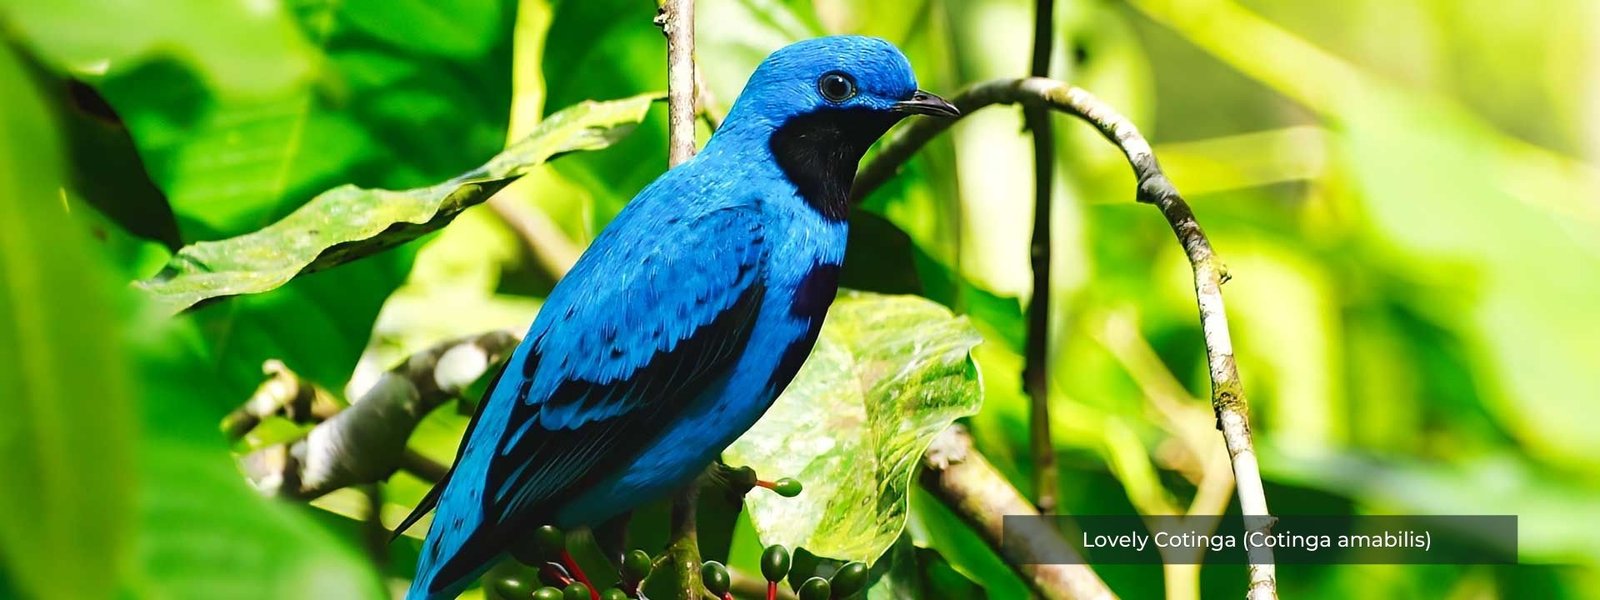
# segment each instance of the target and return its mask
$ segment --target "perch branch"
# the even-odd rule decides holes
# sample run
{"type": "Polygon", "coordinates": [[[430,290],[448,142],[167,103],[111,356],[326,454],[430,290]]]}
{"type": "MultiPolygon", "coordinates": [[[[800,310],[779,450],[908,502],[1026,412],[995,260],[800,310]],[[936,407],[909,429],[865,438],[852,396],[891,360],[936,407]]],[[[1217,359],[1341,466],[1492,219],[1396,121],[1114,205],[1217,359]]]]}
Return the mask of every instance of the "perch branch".
{"type": "MultiPolygon", "coordinates": [[[[1050,430],[1049,384],[1048,380],[1051,291],[1051,231],[1054,160],[1054,139],[1049,110],[1037,104],[1029,104],[1024,107],[1025,124],[1032,133],[1034,157],[1034,221],[1031,234],[1030,253],[1032,276],[1032,289],[1027,311],[1028,325],[1023,382],[1030,399],[1030,444],[1035,470],[1035,503],[1042,514],[1056,511],[1058,479],[1055,452],[1050,430]]],[[[1031,73],[1034,77],[1048,77],[1053,37],[1053,0],[1036,0],[1031,73]]]]}
{"type": "MultiPolygon", "coordinates": [[[[1087,92],[1064,83],[1042,78],[990,81],[973,86],[952,100],[964,116],[991,104],[1031,103],[1066,113],[1087,121],[1124,153],[1137,177],[1137,200],[1157,206],[1179,239],[1192,268],[1212,387],[1212,406],[1228,451],[1247,531],[1268,533],[1272,524],[1248,422],[1248,407],[1235,363],[1220,286],[1228,277],[1191,210],[1162,171],[1151,148],[1130,121],[1087,92]]],[[[888,179],[925,143],[952,125],[954,120],[915,120],[893,137],[874,160],[858,174],[854,187],[855,199],[864,198],[888,179]]],[[[1276,598],[1275,568],[1271,548],[1254,548],[1250,555],[1248,596],[1253,600],[1276,598]]]]}
{"type": "Polygon", "coordinates": [[[696,66],[694,59],[694,0],[663,0],[655,21],[667,38],[668,80],[669,166],[675,166],[686,161],[696,153],[695,130],[697,83],[696,66]]]}
{"type": "MultiPolygon", "coordinates": [[[[700,88],[694,56],[694,0],[662,0],[655,22],[666,36],[668,65],[669,167],[676,167],[692,158],[696,150],[695,136],[696,100],[700,88]]],[[[706,594],[700,575],[701,560],[698,546],[696,510],[698,482],[693,482],[672,500],[670,541],[667,553],[658,560],[658,569],[665,563],[678,572],[677,580],[680,584],[674,595],[681,600],[697,600],[706,594]]]]}
{"type": "Polygon", "coordinates": [[[935,439],[923,457],[922,485],[951,508],[1012,566],[1039,596],[1047,600],[1081,599],[1107,599],[1116,597],[1090,567],[1078,560],[1075,564],[1042,564],[1041,556],[1061,557],[1078,554],[1053,528],[1014,528],[1009,533],[1002,530],[1005,515],[1038,515],[1038,511],[973,447],[971,437],[958,425],[948,429],[935,439]],[[1001,540],[1008,535],[1012,538],[1009,544],[1001,540]]]}
{"type": "Polygon", "coordinates": [[[497,363],[518,343],[518,336],[504,330],[443,342],[417,354],[384,374],[360,400],[315,426],[308,435],[292,443],[266,448],[244,458],[246,468],[259,488],[270,493],[307,501],[341,488],[382,481],[404,466],[417,471],[437,473],[443,466],[407,451],[406,443],[412,431],[429,412],[458,395],[497,363]]]}

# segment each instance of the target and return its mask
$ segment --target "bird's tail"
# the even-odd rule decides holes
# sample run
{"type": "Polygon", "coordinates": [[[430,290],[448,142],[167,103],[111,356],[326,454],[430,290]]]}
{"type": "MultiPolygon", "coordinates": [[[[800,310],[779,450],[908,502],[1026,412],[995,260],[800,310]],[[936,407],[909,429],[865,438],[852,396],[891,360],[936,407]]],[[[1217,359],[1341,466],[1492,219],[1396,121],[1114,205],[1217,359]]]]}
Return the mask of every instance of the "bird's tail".
{"type": "Polygon", "coordinates": [[[441,492],[432,495],[437,501],[438,507],[419,556],[415,578],[406,596],[407,600],[448,600],[456,597],[494,564],[503,555],[503,540],[499,538],[495,528],[485,526],[477,490],[464,482],[475,480],[470,474],[464,481],[455,476],[440,484],[441,492]]]}
{"type": "Polygon", "coordinates": [[[439,531],[440,524],[436,523],[430,530],[419,557],[416,575],[406,595],[406,600],[447,600],[454,599],[489,569],[498,558],[499,552],[492,552],[487,556],[479,556],[480,552],[475,552],[482,544],[469,542],[462,544],[439,531]]]}

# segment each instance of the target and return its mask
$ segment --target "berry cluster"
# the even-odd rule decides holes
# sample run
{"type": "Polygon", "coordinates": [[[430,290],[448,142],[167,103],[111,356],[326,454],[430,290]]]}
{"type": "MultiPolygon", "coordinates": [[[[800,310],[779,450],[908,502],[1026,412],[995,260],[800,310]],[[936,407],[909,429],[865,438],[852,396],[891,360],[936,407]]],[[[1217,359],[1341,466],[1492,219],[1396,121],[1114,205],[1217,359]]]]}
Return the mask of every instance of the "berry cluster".
{"type": "MultiPolygon", "coordinates": [[[[495,581],[495,592],[500,598],[542,600],[631,600],[643,598],[639,588],[653,568],[653,561],[646,551],[635,549],[623,555],[618,572],[620,578],[611,586],[601,590],[584,574],[565,547],[565,535],[557,528],[546,526],[538,529],[533,537],[532,554],[519,557],[538,568],[538,577],[542,587],[533,590],[524,580],[513,578],[495,581]]],[[[797,584],[798,600],[842,600],[854,596],[865,587],[868,577],[868,567],[859,561],[843,565],[828,577],[812,576],[797,584]]],[[[761,572],[767,584],[766,600],[778,600],[779,583],[791,575],[791,553],[781,545],[767,547],[761,557],[761,572]]],[[[723,564],[708,560],[701,565],[701,578],[706,589],[712,596],[721,600],[733,600],[731,574],[723,564]]]]}
{"type": "MultiPolygon", "coordinates": [[[[838,600],[851,597],[864,588],[868,577],[868,570],[866,564],[861,562],[851,562],[842,566],[828,578],[813,576],[807,579],[798,586],[798,600],[838,600]]],[[[778,582],[790,575],[791,561],[789,552],[783,546],[773,545],[765,550],[761,558],[761,571],[768,584],[767,600],[776,600],[778,582]]]]}

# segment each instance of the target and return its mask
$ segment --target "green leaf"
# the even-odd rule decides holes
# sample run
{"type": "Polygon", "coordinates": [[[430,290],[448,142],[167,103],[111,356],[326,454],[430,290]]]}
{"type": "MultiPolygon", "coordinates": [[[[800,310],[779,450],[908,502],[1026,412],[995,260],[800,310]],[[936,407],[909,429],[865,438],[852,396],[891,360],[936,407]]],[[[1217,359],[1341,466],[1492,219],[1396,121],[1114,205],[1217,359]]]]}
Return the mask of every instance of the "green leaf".
{"type": "Polygon", "coordinates": [[[872,563],[892,545],[905,526],[912,475],[930,441],[956,419],[976,413],[982,400],[980,377],[969,352],[983,339],[964,317],[954,317],[946,308],[922,298],[846,292],[833,304],[816,347],[800,373],[761,421],[723,453],[728,464],[752,466],[763,478],[793,477],[805,484],[805,492],[791,499],[757,490],[746,496],[746,505],[763,545],[778,544],[834,559],[872,563]]]}
{"type": "Polygon", "coordinates": [[[152,310],[147,316],[158,323],[132,337],[144,386],[141,410],[145,434],[137,457],[141,484],[137,497],[139,533],[136,548],[139,577],[130,584],[135,597],[185,599],[225,598],[266,599],[326,597],[331,598],[376,599],[388,597],[367,560],[351,545],[343,542],[313,519],[309,509],[261,496],[244,481],[217,427],[222,412],[206,398],[222,386],[203,353],[197,330],[188,318],[165,319],[152,310]]]}
{"type": "MultiPolygon", "coordinates": [[[[319,193],[342,184],[396,190],[427,186],[474,168],[505,147],[512,75],[511,48],[517,0],[423,0],[308,2],[233,10],[238,0],[214,10],[172,10],[135,19],[117,18],[112,10],[76,10],[87,23],[69,29],[90,34],[98,27],[118,27],[159,19],[170,36],[159,46],[164,52],[112,65],[103,75],[86,79],[106,100],[132,136],[151,179],[167,197],[183,241],[215,240],[252,232],[282,218],[319,193]],[[310,73],[255,90],[235,80],[271,75],[262,69],[229,66],[232,80],[217,79],[184,56],[201,55],[284,65],[301,62],[310,73]],[[241,34],[256,20],[287,19],[286,31],[302,40],[291,47],[241,34]]],[[[194,312],[226,387],[210,395],[219,404],[233,404],[255,388],[263,359],[282,359],[307,378],[333,389],[341,388],[354,368],[385,298],[406,279],[417,244],[411,244],[341,268],[296,279],[272,292],[237,298],[194,312]]],[[[71,35],[31,36],[43,55],[73,41],[71,35]]]]}
{"type": "Polygon", "coordinates": [[[987,590],[953,568],[944,558],[938,550],[915,546],[910,535],[899,537],[888,555],[888,559],[879,565],[875,578],[865,594],[866,600],[982,600],[989,597],[987,590]]]}
{"type": "Polygon", "coordinates": [[[210,44],[207,52],[225,56],[250,56],[264,62],[310,61],[311,75],[271,93],[249,93],[235,86],[211,81],[182,61],[151,61],[136,68],[116,70],[93,82],[127,124],[153,177],[170,198],[186,240],[221,238],[254,230],[283,216],[316,193],[343,183],[398,189],[421,186],[469,169],[503,147],[510,96],[510,41],[515,0],[399,0],[392,2],[307,3],[293,11],[292,33],[303,38],[297,52],[245,38],[213,38],[210,33],[246,27],[253,14],[177,12],[167,18],[183,26],[173,46],[210,44]],[[451,19],[428,19],[399,24],[378,13],[414,14],[450,13],[451,19]],[[478,41],[470,46],[459,43],[468,36],[478,41]]]}
{"type": "Polygon", "coordinates": [[[208,299],[268,291],[282,285],[299,274],[315,272],[402,244],[450,223],[462,211],[482,201],[533,167],[561,153],[603,148],[630,132],[643,118],[655,96],[643,95],[616,101],[582,103],[547,118],[533,133],[472,172],[433,186],[402,191],[366,189],[347,184],[324,193],[279,222],[255,232],[216,242],[200,242],[181,249],[160,275],[137,284],[170,310],[179,311],[208,299]]]}
{"type": "Polygon", "coordinates": [[[24,597],[112,598],[118,574],[127,572],[134,479],[130,477],[134,440],[131,381],[122,361],[122,344],[114,334],[117,315],[112,275],[64,211],[59,190],[64,184],[62,142],[38,92],[9,47],[0,47],[0,82],[7,91],[4,111],[0,109],[0,215],[0,278],[0,346],[7,354],[0,366],[0,455],[0,559],[24,597]]]}
{"type": "Polygon", "coordinates": [[[268,93],[306,82],[313,69],[313,49],[283,3],[203,0],[166,0],[158,2],[104,2],[95,0],[7,1],[7,19],[41,56],[57,68],[80,77],[117,76],[163,58],[178,59],[214,89],[247,95],[268,93]]]}
{"type": "Polygon", "coordinates": [[[0,475],[0,559],[4,560],[5,597],[131,598],[380,598],[385,596],[366,562],[295,508],[257,495],[241,478],[216,425],[222,412],[207,402],[219,386],[191,321],[169,319],[155,310],[132,310],[138,297],[114,276],[108,260],[61,209],[61,143],[32,86],[20,76],[8,50],[0,47],[0,77],[12,103],[0,115],[0,209],[12,217],[0,221],[0,269],[6,276],[0,291],[0,347],[19,350],[0,365],[0,449],[6,456],[0,475]]]}

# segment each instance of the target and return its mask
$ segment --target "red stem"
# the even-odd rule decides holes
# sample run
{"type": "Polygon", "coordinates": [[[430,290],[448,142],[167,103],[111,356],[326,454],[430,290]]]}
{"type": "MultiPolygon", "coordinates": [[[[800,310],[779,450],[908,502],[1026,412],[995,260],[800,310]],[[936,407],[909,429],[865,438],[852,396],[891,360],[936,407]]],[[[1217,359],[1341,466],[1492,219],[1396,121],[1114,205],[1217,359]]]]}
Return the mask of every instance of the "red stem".
{"type": "Polygon", "coordinates": [[[560,557],[563,564],[568,571],[574,575],[579,582],[583,583],[588,587],[591,596],[591,600],[600,600],[600,596],[597,588],[587,577],[575,560],[567,550],[563,549],[560,557]]]}

